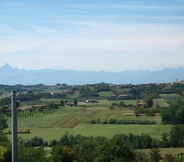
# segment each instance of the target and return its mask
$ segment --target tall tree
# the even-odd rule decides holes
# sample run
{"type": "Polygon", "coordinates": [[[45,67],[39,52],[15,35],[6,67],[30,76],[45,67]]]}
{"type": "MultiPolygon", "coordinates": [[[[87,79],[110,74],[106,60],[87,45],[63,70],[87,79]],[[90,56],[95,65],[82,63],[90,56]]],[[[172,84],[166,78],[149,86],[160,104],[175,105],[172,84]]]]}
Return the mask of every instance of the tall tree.
{"type": "Polygon", "coordinates": [[[74,100],[74,106],[77,106],[78,103],[76,97],[74,100]]]}
{"type": "Polygon", "coordinates": [[[7,122],[6,124],[7,119],[5,117],[1,112],[0,114],[0,130],[4,130],[3,129],[8,127],[7,122]]]}

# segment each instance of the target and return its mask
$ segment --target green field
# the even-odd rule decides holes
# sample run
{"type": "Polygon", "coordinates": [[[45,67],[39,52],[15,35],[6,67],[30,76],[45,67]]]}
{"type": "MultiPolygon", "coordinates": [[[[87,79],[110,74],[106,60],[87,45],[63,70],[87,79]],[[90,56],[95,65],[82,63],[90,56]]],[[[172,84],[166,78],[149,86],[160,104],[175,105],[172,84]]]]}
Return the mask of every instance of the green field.
{"type": "Polygon", "coordinates": [[[168,107],[170,105],[162,98],[156,98],[158,99],[153,99],[153,107],[156,107],[157,105],[161,107],[168,107]]]}
{"type": "MultiPolygon", "coordinates": [[[[72,134],[81,134],[85,136],[105,136],[111,138],[116,134],[123,133],[127,134],[131,133],[134,134],[138,134],[145,133],[150,135],[155,138],[160,139],[163,132],[169,132],[172,125],[162,125],[161,121],[161,117],[159,115],[151,117],[149,116],[140,116],[138,117],[134,116],[134,109],[124,108],[121,109],[117,107],[113,110],[109,109],[110,105],[116,102],[118,105],[120,101],[114,101],[105,99],[97,99],[98,103],[94,103],[78,102],[78,107],[61,107],[57,110],[43,113],[36,113],[31,117],[24,117],[18,118],[18,123],[19,131],[26,131],[28,128],[31,132],[31,134],[19,134],[24,138],[29,138],[34,135],[40,136],[49,141],[49,140],[53,138],[58,140],[63,134],[67,131],[72,134]],[[109,121],[109,119],[124,120],[147,120],[156,121],[157,124],[153,125],[121,125],[113,124],[115,125],[106,124],[102,124],[105,120],[109,121]],[[91,120],[99,121],[99,124],[91,124],[91,120]]],[[[156,107],[157,103],[161,107],[165,107],[169,105],[166,101],[174,102],[178,99],[182,99],[183,97],[176,94],[164,95],[159,95],[163,98],[154,99],[153,102],[154,103],[153,107],[156,107]]],[[[20,105],[25,108],[30,107],[35,104],[40,104],[52,102],[58,102],[61,100],[53,97],[48,99],[42,99],[35,102],[24,102],[20,105]]],[[[138,100],[124,100],[123,102],[127,105],[131,104],[136,105],[138,100]]],[[[101,92],[98,94],[102,97],[106,97],[112,94],[109,92],[101,92]]],[[[8,122],[9,127],[3,131],[8,132],[11,128],[11,122],[9,117],[8,122]]],[[[78,97],[78,93],[74,91],[73,98],[78,97]]],[[[11,139],[10,135],[7,136],[11,139]]]]}
{"type": "MultiPolygon", "coordinates": [[[[25,130],[30,129],[31,133],[32,134],[20,134],[19,136],[24,137],[22,138],[28,139],[32,137],[33,135],[37,135],[43,137],[44,140],[50,141],[51,139],[55,139],[59,140],[64,133],[65,135],[66,131],[67,131],[72,134],[80,134],[84,136],[95,136],[93,137],[100,136],[104,136],[110,138],[111,138],[116,134],[122,133],[129,134],[129,133],[136,134],[141,134],[143,133],[151,135],[152,137],[160,139],[163,132],[169,132],[171,127],[170,125],[164,126],[166,125],[114,125],[106,124],[108,125],[100,124],[95,124],[97,125],[89,124],[80,124],[73,128],[61,128],[57,127],[51,128],[28,127],[21,127],[20,130],[25,130]]],[[[11,135],[8,135],[9,139],[11,139],[11,135]]],[[[7,129],[6,129],[5,132],[9,130],[7,129]]]]}
{"type": "MultiPolygon", "coordinates": [[[[130,109],[123,109],[121,110],[118,108],[114,110],[110,110],[109,107],[103,106],[99,106],[104,104],[103,101],[97,104],[91,104],[85,107],[60,107],[58,110],[43,114],[39,113],[31,117],[24,117],[18,118],[19,131],[26,131],[28,128],[31,132],[31,134],[19,134],[24,138],[29,138],[34,135],[40,136],[49,141],[49,140],[53,138],[58,140],[63,134],[67,131],[72,134],[80,134],[86,136],[105,136],[109,138],[113,137],[116,134],[123,133],[127,134],[131,133],[134,134],[138,134],[145,133],[150,135],[155,138],[160,138],[162,133],[170,131],[171,125],[161,125],[161,116],[148,117],[150,116],[142,116],[138,117],[134,116],[134,111],[130,109]],[[158,123],[154,125],[132,125],[102,124],[103,120],[107,120],[107,122],[110,118],[114,119],[135,120],[153,120],[158,123]],[[99,124],[90,124],[90,120],[99,120],[99,124]]],[[[10,117],[8,120],[9,128],[5,129],[4,132],[8,132],[11,128],[11,122],[10,117]]],[[[11,139],[10,135],[7,136],[11,139]]]]}
{"type": "MultiPolygon", "coordinates": [[[[161,154],[163,158],[165,154],[171,154],[176,155],[182,153],[184,153],[184,148],[159,148],[161,154]]],[[[139,151],[142,151],[148,153],[150,152],[150,149],[139,149],[139,151]]]]}
{"type": "Polygon", "coordinates": [[[163,98],[165,101],[173,103],[180,101],[178,100],[184,101],[184,97],[180,96],[182,95],[176,94],[160,94],[161,98],[163,98]]]}

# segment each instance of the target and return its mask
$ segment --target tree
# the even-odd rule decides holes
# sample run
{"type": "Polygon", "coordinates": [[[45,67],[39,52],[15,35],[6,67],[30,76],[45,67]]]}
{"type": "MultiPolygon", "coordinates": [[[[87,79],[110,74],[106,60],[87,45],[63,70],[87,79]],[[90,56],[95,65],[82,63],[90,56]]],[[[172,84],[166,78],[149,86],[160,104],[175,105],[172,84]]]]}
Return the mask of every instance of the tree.
{"type": "Polygon", "coordinates": [[[73,162],[76,158],[75,152],[67,146],[63,146],[59,145],[61,146],[57,146],[52,149],[51,154],[51,158],[53,162],[73,162]]]}
{"type": "Polygon", "coordinates": [[[99,144],[97,140],[94,139],[96,138],[90,137],[86,139],[85,139],[82,141],[77,145],[75,145],[77,146],[73,148],[75,149],[77,155],[77,159],[81,162],[94,162],[95,157],[97,157],[99,151],[98,148],[99,144]]]}
{"type": "Polygon", "coordinates": [[[3,133],[0,129],[0,146],[8,146],[10,142],[9,143],[8,137],[4,134],[3,133]]]}
{"type": "Polygon", "coordinates": [[[45,157],[45,153],[44,149],[40,147],[39,148],[27,147],[22,146],[24,145],[19,145],[18,150],[19,154],[18,155],[18,161],[21,162],[50,162],[49,158],[47,158],[45,157]]]}
{"type": "Polygon", "coordinates": [[[127,107],[126,106],[126,104],[122,101],[120,101],[119,106],[118,104],[119,108],[127,107]]]}
{"type": "Polygon", "coordinates": [[[44,146],[44,142],[43,138],[35,135],[31,138],[30,142],[32,147],[40,146],[44,146]]]}
{"type": "Polygon", "coordinates": [[[154,149],[151,149],[150,153],[150,157],[153,162],[159,162],[162,158],[160,152],[161,151],[157,148],[152,148],[154,149]]]}
{"type": "Polygon", "coordinates": [[[60,102],[61,107],[62,106],[64,106],[64,101],[62,99],[60,102]]]}
{"type": "Polygon", "coordinates": [[[171,126],[170,137],[169,139],[171,146],[176,147],[183,147],[184,145],[184,135],[183,137],[184,131],[184,126],[182,125],[176,125],[172,127],[171,126]]]}
{"type": "Polygon", "coordinates": [[[177,162],[173,156],[172,154],[166,154],[164,157],[164,158],[163,162],[177,162]]]}
{"type": "Polygon", "coordinates": [[[78,103],[76,97],[74,100],[74,106],[77,106],[78,103]]]}
{"type": "Polygon", "coordinates": [[[179,102],[177,103],[172,105],[168,108],[163,111],[161,115],[162,119],[163,124],[164,123],[173,124],[184,124],[184,102],[179,102]]]}
{"type": "Polygon", "coordinates": [[[168,138],[169,134],[165,132],[163,133],[162,134],[162,139],[161,144],[163,148],[164,146],[164,148],[169,146],[169,142],[168,138]]]}
{"type": "Polygon", "coordinates": [[[0,162],[11,162],[11,150],[10,149],[6,147],[0,146],[0,162]]]}
{"type": "Polygon", "coordinates": [[[136,155],[134,151],[133,150],[127,142],[120,140],[122,139],[118,139],[114,142],[110,141],[111,142],[107,142],[100,147],[99,155],[95,158],[95,162],[127,162],[131,162],[135,160],[136,155]]]}
{"type": "Polygon", "coordinates": [[[144,101],[148,104],[148,107],[152,107],[153,105],[153,98],[148,98],[144,101]]]}
{"type": "Polygon", "coordinates": [[[3,129],[8,127],[7,123],[6,122],[7,120],[4,115],[0,113],[0,130],[4,130],[3,129]]]}
{"type": "Polygon", "coordinates": [[[53,102],[49,103],[48,103],[46,107],[49,109],[52,108],[53,109],[57,109],[59,107],[53,102]]]}
{"type": "Polygon", "coordinates": [[[149,154],[145,152],[141,151],[137,151],[139,152],[136,152],[136,162],[150,162],[149,158],[149,154]]]}
{"type": "Polygon", "coordinates": [[[57,144],[58,143],[57,140],[53,139],[51,139],[49,143],[49,147],[55,147],[57,144]]]}

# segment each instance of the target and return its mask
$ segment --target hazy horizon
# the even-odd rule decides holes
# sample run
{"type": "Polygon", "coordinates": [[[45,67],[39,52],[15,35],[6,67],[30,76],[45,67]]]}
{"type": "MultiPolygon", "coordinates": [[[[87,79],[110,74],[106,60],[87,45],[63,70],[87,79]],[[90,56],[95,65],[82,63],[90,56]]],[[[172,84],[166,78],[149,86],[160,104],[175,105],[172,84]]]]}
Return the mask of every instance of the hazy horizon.
{"type": "Polygon", "coordinates": [[[7,63],[14,68],[32,70],[36,70],[48,68],[62,70],[67,69],[86,71],[109,71],[113,72],[145,70],[154,71],[166,68],[176,68],[184,65],[184,2],[180,0],[172,1],[164,1],[128,0],[121,1],[115,0],[111,2],[103,0],[99,2],[95,0],[88,2],[81,0],[77,1],[71,0],[67,1],[53,0],[52,2],[48,0],[16,1],[11,0],[0,2],[0,57],[0,68],[7,63]]]}
{"type": "Polygon", "coordinates": [[[159,69],[157,70],[152,70],[146,69],[142,70],[144,69],[130,70],[118,71],[114,71],[98,70],[94,71],[96,70],[83,70],[67,69],[62,69],[48,68],[32,69],[27,69],[23,67],[21,68],[16,67],[12,67],[9,63],[5,63],[4,65],[0,66],[0,68],[6,67],[9,66],[11,68],[21,70],[21,69],[30,71],[32,70],[36,71],[45,70],[57,70],[66,71],[64,70],[68,71],[67,70],[79,71],[83,72],[81,71],[85,71],[88,72],[86,71],[93,72],[110,72],[114,73],[125,72],[132,72],[130,71],[134,72],[143,71],[147,71],[154,72],[167,69],[177,69],[182,67],[183,69],[184,67],[184,66],[171,67],[159,69]]]}

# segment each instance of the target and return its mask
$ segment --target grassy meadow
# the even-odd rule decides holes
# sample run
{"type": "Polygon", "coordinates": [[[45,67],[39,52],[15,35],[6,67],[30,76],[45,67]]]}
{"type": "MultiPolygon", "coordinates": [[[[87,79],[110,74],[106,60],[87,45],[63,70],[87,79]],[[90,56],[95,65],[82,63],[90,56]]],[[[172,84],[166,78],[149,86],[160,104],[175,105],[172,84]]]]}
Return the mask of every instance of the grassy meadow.
{"type": "MultiPolygon", "coordinates": [[[[79,103],[79,106],[75,107],[61,107],[54,111],[48,112],[44,114],[39,112],[31,117],[24,117],[18,118],[18,127],[19,131],[25,131],[29,129],[31,133],[29,134],[20,134],[19,136],[27,139],[35,135],[41,136],[44,140],[48,140],[55,139],[59,140],[62,135],[67,131],[72,134],[80,134],[86,136],[103,136],[111,138],[116,134],[123,133],[127,134],[131,133],[134,134],[138,134],[145,133],[150,135],[155,138],[161,138],[161,134],[164,132],[169,132],[172,125],[162,125],[160,116],[155,116],[151,117],[147,116],[140,116],[138,117],[134,116],[134,112],[132,109],[126,108],[121,109],[117,108],[114,110],[109,110],[109,105],[112,101],[103,100],[98,103],[94,104],[86,104],[84,107],[84,103],[79,103]],[[112,118],[112,119],[137,120],[153,120],[158,123],[154,125],[133,125],[129,124],[125,125],[121,124],[120,125],[116,124],[102,124],[104,120],[110,121],[108,120],[112,118]],[[91,120],[99,120],[99,124],[90,124],[91,120]]],[[[4,132],[8,132],[11,128],[11,121],[9,117],[8,119],[9,128],[5,129],[4,132]]],[[[7,136],[11,139],[11,135],[7,136]]]]}
{"type": "Polygon", "coordinates": [[[161,98],[168,102],[174,103],[180,101],[178,100],[184,101],[184,97],[178,94],[160,94],[161,98]]]}
{"type": "MultiPolygon", "coordinates": [[[[82,102],[78,102],[78,107],[59,107],[59,109],[51,111],[47,111],[44,113],[36,113],[32,116],[24,117],[22,116],[18,118],[18,131],[25,131],[29,129],[31,133],[29,134],[20,134],[18,135],[24,138],[29,138],[35,135],[41,136],[44,139],[48,141],[52,139],[56,139],[59,140],[62,135],[66,133],[66,131],[72,134],[80,134],[86,136],[103,136],[111,138],[116,134],[122,133],[129,134],[129,133],[136,134],[146,133],[155,138],[160,139],[163,132],[169,132],[172,125],[163,125],[161,121],[161,115],[151,116],[143,116],[135,117],[133,109],[125,108],[121,109],[117,107],[113,110],[108,109],[115,101],[118,105],[120,101],[107,100],[108,96],[112,95],[112,92],[99,92],[100,97],[97,99],[98,103],[88,103],[84,102],[85,98],[82,99],[82,102]],[[109,119],[124,120],[147,120],[156,121],[157,124],[151,125],[147,125],[119,124],[102,124],[105,120],[109,121],[109,119]],[[100,122],[96,124],[91,124],[91,119],[100,122]]],[[[156,107],[158,105],[161,107],[165,107],[169,106],[168,102],[175,102],[180,99],[184,100],[182,96],[175,94],[160,94],[161,98],[153,99],[153,107],[156,107]]],[[[21,103],[21,107],[28,108],[35,104],[42,104],[52,102],[58,102],[61,100],[57,98],[44,98],[36,101],[25,102],[21,103]]],[[[124,100],[124,103],[127,105],[131,104],[137,106],[137,100],[124,100]]],[[[79,94],[76,90],[70,98],[79,98],[79,94]]],[[[9,128],[5,129],[4,132],[8,132],[11,128],[11,121],[8,117],[8,122],[9,128]]],[[[11,135],[7,136],[11,139],[11,135]]],[[[29,114],[29,112],[26,113],[29,114]]]]}

